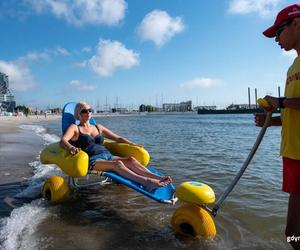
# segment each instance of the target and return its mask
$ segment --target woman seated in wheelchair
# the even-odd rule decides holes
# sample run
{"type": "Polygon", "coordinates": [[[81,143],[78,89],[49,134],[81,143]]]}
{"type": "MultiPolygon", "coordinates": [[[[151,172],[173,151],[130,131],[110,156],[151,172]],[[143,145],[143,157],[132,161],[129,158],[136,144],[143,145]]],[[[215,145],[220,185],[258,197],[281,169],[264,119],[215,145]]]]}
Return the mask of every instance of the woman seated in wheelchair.
{"type": "Polygon", "coordinates": [[[81,124],[77,125],[73,124],[69,126],[65,133],[61,138],[60,145],[69,151],[73,155],[79,152],[80,149],[86,152],[89,156],[89,170],[95,170],[109,172],[114,172],[126,178],[136,182],[144,186],[146,190],[150,192],[154,189],[170,184],[171,180],[170,176],[160,176],[153,173],[143,166],[133,157],[125,157],[125,158],[114,156],[103,146],[104,137],[118,142],[141,146],[132,142],[127,139],[116,134],[99,123],[95,126],[90,124],[89,121],[91,117],[92,110],[90,105],[84,102],[78,102],[75,108],[74,115],[75,119],[79,120],[81,124]]]}

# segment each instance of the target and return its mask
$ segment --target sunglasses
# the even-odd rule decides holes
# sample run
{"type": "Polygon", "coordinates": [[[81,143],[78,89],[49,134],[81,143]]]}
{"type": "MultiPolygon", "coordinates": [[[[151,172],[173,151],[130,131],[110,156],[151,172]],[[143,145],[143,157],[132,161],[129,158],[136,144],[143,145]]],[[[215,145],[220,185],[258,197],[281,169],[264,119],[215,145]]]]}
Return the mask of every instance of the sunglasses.
{"type": "Polygon", "coordinates": [[[92,109],[90,108],[88,109],[82,109],[80,112],[81,114],[85,114],[93,112],[92,111],[92,109]]]}
{"type": "Polygon", "coordinates": [[[283,22],[278,26],[276,27],[275,32],[276,37],[279,37],[281,33],[287,25],[290,25],[292,23],[293,19],[288,19],[290,20],[287,20],[283,22]]]}

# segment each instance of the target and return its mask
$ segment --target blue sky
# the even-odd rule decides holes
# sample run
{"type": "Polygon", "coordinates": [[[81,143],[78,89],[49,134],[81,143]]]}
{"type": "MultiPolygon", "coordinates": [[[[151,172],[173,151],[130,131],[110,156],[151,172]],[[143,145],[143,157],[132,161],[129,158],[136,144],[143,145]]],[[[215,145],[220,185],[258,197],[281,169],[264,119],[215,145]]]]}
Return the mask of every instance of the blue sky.
{"type": "Polygon", "coordinates": [[[274,40],[265,38],[261,32],[272,25],[277,12],[284,7],[295,2],[282,0],[214,0],[206,1],[192,0],[186,1],[176,0],[12,0],[0,1],[0,71],[9,75],[10,85],[18,103],[40,108],[60,106],[69,101],[85,100],[93,105],[102,107],[107,102],[113,107],[116,103],[123,107],[135,108],[142,103],[160,106],[162,102],[176,102],[192,100],[194,105],[216,105],[221,108],[232,103],[247,103],[247,88],[251,87],[252,101],[254,103],[254,88],[258,88],[258,95],[272,94],[277,96],[277,87],[281,86],[283,92],[286,70],[296,56],[294,51],[287,53],[281,50],[274,40]]]}

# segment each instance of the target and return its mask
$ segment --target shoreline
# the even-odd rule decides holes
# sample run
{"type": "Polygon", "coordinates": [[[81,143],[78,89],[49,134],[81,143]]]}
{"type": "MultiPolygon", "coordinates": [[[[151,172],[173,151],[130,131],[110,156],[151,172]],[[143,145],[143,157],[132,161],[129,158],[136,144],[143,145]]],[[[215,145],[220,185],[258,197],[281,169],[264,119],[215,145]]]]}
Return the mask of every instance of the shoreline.
{"type": "Polygon", "coordinates": [[[40,151],[44,144],[43,139],[37,135],[34,131],[22,129],[18,126],[25,125],[38,125],[42,122],[55,120],[60,118],[60,116],[50,116],[46,118],[39,117],[38,119],[34,116],[25,117],[21,116],[17,117],[10,116],[10,117],[4,116],[6,117],[0,117],[0,184],[5,184],[17,182],[21,182],[32,176],[33,170],[29,164],[37,159],[40,151]]]}

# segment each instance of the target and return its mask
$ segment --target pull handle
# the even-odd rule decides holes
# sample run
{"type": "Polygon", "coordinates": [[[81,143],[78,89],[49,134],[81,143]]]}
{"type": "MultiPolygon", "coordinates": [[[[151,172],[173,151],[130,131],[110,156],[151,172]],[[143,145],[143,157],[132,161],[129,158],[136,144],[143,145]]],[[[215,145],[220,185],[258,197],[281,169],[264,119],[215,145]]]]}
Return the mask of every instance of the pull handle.
{"type": "Polygon", "coordinates": [[[261,98],[260,97],[257,101],[259,105],[260,106],[267,111],[269,111],[273,108],[272,107],[265,99],[261,98]]]}

